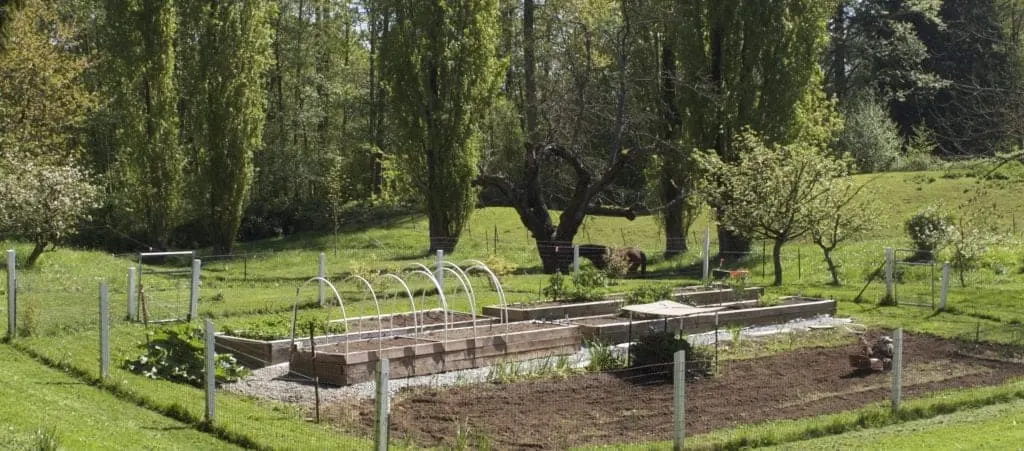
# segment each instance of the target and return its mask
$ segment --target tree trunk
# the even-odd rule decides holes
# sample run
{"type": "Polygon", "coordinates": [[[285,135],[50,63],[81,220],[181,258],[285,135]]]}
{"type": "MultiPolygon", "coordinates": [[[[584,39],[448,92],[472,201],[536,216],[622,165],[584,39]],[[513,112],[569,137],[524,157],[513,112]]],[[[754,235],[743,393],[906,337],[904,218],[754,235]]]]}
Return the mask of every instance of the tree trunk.
{"type": "Polygon", "coordinates": [[[840,1],[832,20],[832,42],[833,48],[831,64],[832,79],[831,82],[831,93],[838,99],[845,99],[847,81],[846,72],[847,59],[846,56],[846,36],[845,23],[846,17],[845,2],[840,1]]]}
{"type": "Polygon", "coordinates": [[[25,266],[26,268],[30,268],[34,266],[38,259],[44,251],[48,243],[44,241],[45,242],[36,242],[31,253],[26,261],[25,266]]]}
{"type": "Polygon", "coordinates": [[[459,238],[456,236],[452,237],[449,233],[445,223],[439,219],[428,217],[429,229],[430,253],[433,254],[438,250],[442,250],[447,255],[454,252],[459,238]]]}
{"type": "MultiPolygon", "coordinates": [[[[751,240],[723,226],[717,226],[717,234],[719,242],[719,247],[718,258],[724,259],[728,262],[733,262],[749,255],[751,250],[751,240]]],[[[722,215],[720,207],[717,211],[717,216],[720,220],[722,215]]]]}
{"type": "Polygon", "coordinates": [[[774,275],[773,286],[781,286],[783,282],[783,269],[781,261],[781,250],[785,241],[781,240],[775,240],[773,246],[773,263],[774,275]]]}
{"type": "Polygon", "coordinates": [[[822,248],[827,266],[832,278],[831,284],[837,286],[842,285],[838,275],[838,271],[831,254],[834,248],[821,247],[822,248]]]}
{"type": "Polygon", "coordinates": [[[677,205],[666,210],[664,219],[665,223],[666,243],[666,249],[664,253],[664,258],[671,258],[683,254],[688,251],[688,247],[683,225],[683,210],[682,206],[677,205]]]}
{"type": "Polygon", "coordinates": [[[537,247],[542,263],[543,270],[545,274],[552,274],[558,272],[564,274],[568,274],[571,268],[573,260],[572,241],[537,241],[537,247]]]}
{"type": "MultiPolygon", "coordinates": [[[[660,115],[661,127],[660,136],[668,144],[664,145],[661,179],[661,200],[665,205],[673,202],[680,193],[679,185],[673,181],[673,176],[678,176],[683,169],[679,161],[683,157],[675,147],[681,120],[677,105],[675,81],[677,77],[675,55],[669,43],[664,43],[661,55],[660,85],[662,110],[660,115]]],[[[666,239],[664,257],[669,258],[685,253],[688,249],[686,240],[687,224],[684,220],[685,202],[678,202],[664,210],[663,217],[666,239]]]]}

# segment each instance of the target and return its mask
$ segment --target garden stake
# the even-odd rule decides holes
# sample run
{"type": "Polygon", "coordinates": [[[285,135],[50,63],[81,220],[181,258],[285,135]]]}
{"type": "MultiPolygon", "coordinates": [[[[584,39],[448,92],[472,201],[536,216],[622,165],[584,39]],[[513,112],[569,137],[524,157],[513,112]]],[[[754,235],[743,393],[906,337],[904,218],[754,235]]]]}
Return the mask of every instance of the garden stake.
{"type": "Polygon", "coordinates": [[[313,377],[314,381],[315,403],[315,422],[320,423],[320,408],[319,385],[319,380],[316,369],[315,333],[315,323],[311,322],[310,327],[310,335],[311,357],[313,377]]]}
{"type": "Polygon", "coordinates": [[[802,256],[800,248],[798,248],[798,280],[802,280],[802,256]]]}

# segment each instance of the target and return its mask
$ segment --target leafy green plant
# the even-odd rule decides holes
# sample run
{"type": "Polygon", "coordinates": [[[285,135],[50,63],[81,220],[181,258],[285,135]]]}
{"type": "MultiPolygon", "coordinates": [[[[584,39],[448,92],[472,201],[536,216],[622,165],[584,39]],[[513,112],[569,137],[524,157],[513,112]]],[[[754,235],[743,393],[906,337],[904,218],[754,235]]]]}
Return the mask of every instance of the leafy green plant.
{"type": "Polygon", "coordinates": [[[737,347],[741,346],[742,342],[742,326],[737,324],[732,324],[726,327],[728,331],[729,331],[733,346],[737,347]]]}
{"type": "Polygon", "coordinates": [[[38,326],[39,324],[38,311],[34,303],[27,303],[21,310],[18,316],[17,331],[17,335],[24,338],[37,335],[38,326]]]}
{"type": "Polygon", "coordinates": [[[572,279],[573,285],[573,289],[571,293],[571,298],[578,300],[587,300],[594,299],[599,294],[601,290],[607,287],[609,282],[609,278],[605,272],[588,267],[582,269],[573,275],[572,279]]]}
{"type": "Polygon", "coordinates": [[[686,340],[678,336],[673,332],[653,332],[641,338],[629,348],[631,358],[630,365],[635,368],[645,368],[654,373],[662,373],[671,375],[671,370],[666,373],[665,367],[673,362],[675,353],[679,351],[685,351],[687,377],[704,377],[712,374],[712,368],[713,356],[706,350],[694,347],[686,340]]]}
{"type": "MultiPolygon", "coordinates": [[[[178,327],[164,328],[147,333],[147,342],[139,346],[146,351],[137,358],[125,360],[123,367],[129,371],[155,379],[163,379],[201,387],[204,381],[205,366],[203,330],[189,325],[183,325],[178,327]]],[[[215,358],[216,378],[217,383],[233,382],[249,374],[249,370],[238,364],[234,356],[226,354],[217,354],[215,358]]]]}
{"type": "Polygon", "coordinates": [[[585,370],[591,372],[599,372],[622,368],[625,366],[625,360],[614,352],[614,348],[609,344],[604,341],[587,341],[586,346],[589,351],[590,360],[585,370]]]}
{"type": "Polygon", "coordinates": [[[628,293],[626,298],[627,304],[645,304],[655,302],[662,300],[669,300],[672,296],[672,290],[669,286],[649,284],[645,284],[632,290],[628,293]]]}
{"type": "Polygon", "coordinates": [[[513,274],[518,268],[516,264],[500,256],[491,254],[483,262],[488,268],[498,276],[505,276],[513,274]]]}
{"type": "Polygon", "coordinates": [[[571,277],[571,287],[566,286],[566,277],[559,272],[549,276],[548,285],[542,289],[542,294],[545,298],[555,301],[581,301],[593,299],[599,294],[601,290],[608,286],[608,276],[603,272],[593,268],[583,268],[571,277]]]}
{"type": "MultiPolygon", "coordinates": [[[[245,320],[241,322],[229,323],[221,326],[221,330],[228,335],[257,340],[274,340],[287,338],[291,337],[292,316],[289,312],[277,315],[245,320]]],[[[304,311],[299,314],[296,323],[296,335],[305,336],[309,333],[311,326],[315,327],[317,333],[330,334],[340,334],[346,332],[344,323],[328,321],[328,313],[313,311],[304,311]]]]}
{"type": "Polygon", "coordinates": [[[41,426],[36,431],[32,438],[32,449],[39,451],[55,451],[60,449],[60,442],[59,437],[55,431],[48,426],[41,426]]]}
{"type": "Polygon", "coordinates": [[[456,435],[452,450],[477,450],[484,451],[492,449],[490,442],[490,438],[479,430],[472,427],[468,421],[462,422],[457,422],[456,427],[456,435]]]}
{"type": "Polygon", "coordinates": [[[757,306],[760,307],[769,307],[779,305],[783,303],[781,296],[775,295],[764,295],[758,299],[757,306]]]}
{"type": "Polygon", "coordinates": [[[554,301],[558,301],[565,298],[565,295],[567,290],[565,286],[565,276],[560,273],[562,272],[556,272],[549,277],[548,285],[543,288],[542,291],[543,296],[554,301]]]}

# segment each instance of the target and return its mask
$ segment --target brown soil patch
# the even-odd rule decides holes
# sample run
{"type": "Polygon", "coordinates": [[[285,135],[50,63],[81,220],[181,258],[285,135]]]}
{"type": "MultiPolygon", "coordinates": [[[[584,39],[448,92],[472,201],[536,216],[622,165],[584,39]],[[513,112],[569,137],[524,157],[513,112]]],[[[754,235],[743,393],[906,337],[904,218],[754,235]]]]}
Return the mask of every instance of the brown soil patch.
{"type": "MultiPolygon", "coordinates": [[[[502,385],[485,384],[447,389],[420,389],[402,393],[392,403],[392,437],[428,446],[453,444],[459,433],[483,439],[496,449],[565,449],[571,446],[672,439],[672,388],[670,382],[623,372],[579,375],[562,380],[545,380],[502,385]]],[[[687,434],[693,434],[766,420],[808,417],[854,409],[890,397],[891,373],[852,374],[847,355],[858,352],[856,344],[847,347],[805,349],[751,360],[722,362],[723,373],[717,377],[687,383],[687,434]]],[[[944,389],[1000,384],[1024,373],[1024,365],[965,356],[957,352],[958,344],[931,336],[907,334],[905,338],[905,399],[944,389]]],[[[328,407],[327,414],[347,428],[356,427],[369,435],[373,424],[372,403],[364,402],[358,405],[336,404],[328,407]],[[359,420],[355,425],[340,418],[351,417],[352,409],[357,409],[359,420]]]]}

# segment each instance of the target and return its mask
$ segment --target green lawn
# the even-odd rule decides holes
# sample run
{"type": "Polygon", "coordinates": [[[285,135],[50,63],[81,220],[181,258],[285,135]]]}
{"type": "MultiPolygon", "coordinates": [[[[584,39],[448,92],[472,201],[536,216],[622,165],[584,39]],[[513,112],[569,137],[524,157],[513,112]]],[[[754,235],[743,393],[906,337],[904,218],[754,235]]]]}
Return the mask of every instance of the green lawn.
{"type": "MultiPolygon", "coordinates": [[[[916,211],[934,202],[953,207],[972,197],[984,168],[963,165],[949,170],[856,176],[858,180],[872,185],[883,202],[877,231],[836,249],[843,285],[831,286],[820,251],[813,243],[798,241],[783,247],[784,285],[767,289],[770,296],[798,294],[838,299],[840,314],[870,325],[956,336],[972,336],[999,341],[1018,340],[1009,326],[1024,322],[1020,301],[1024,296],[1024,262],[1017,218],[1024,219],[1024,202],[1019,201],[1024,172],[1015,166],[1008,167],[988,186],[984,199],[1000,208],[1001,215],[993,219],[1006,235],[967,277],[967,287],[952,283],[947,312],[935,314],[930,308],[910,306],[906,301],[931,302],[932,268],[907,268],[898,289],[904,304],[897,307],[877,307],[885,289],[880,280],[865,284],[883,260],[883,247],[909,248],[902,223],[916,211]],[[861,293],[861,303],[852,302],[861,293]]],[[[318,253],[325,252],[327,277],[336,284],[348,317],[409,310],[408,294],[394,281],[385,286],[379,272],[396,272],[415,264],[433,266],[433,256],[425,254],[428,227],[423,216],[407,216],[370,227],[351,227],[338,234],[303,235],[239,244],[237,252],[249,258],[229,260],[211,257],[204,260],[199,308],[201,316],[211,316],[219,327],[238,327],[266,317],[287,315],[297,301],[302,309],[333,320],[343,316],[330,289],[327,309],[317,305],[317,285],[304,283],[317,272],[318,253]],[[378,290],[377,303],[352,274],[368,278],[378,290]]],[[[61,248],[44,254],[36,268],[19,270],[19,326],[24,335],[15,345],[56,367],[69,368],[80,381],[94,382],[98,377],[97,288],[102,280],[110,284],[114,378],[103,387],[123,398],[193,425],[202,418],[203,398],[200,390],[129,374],[118,366],[123,359],[135,357],[148,332],[144,326],[124,321],[127,308],[127,267],[138,264],[133,256],[115,256],[100,252],[61,248]]],[[[494,268],[502,267],[501,282],[511,302],[539,301],[550,276],[541,274],[536,246],[511,208],[489,208],[476,211],[450,261],[485,260],[494,268]]],[[[272,448],[307,449],[325,441],[359,448],[369,444],[364,438],[353,438],[302,420],[307,413],[287,406],[224,395],[218,398],[219,421],[215,433],[239,443],[258,443],[272,448]]],[[[660,256],[665,240],[655,217],[643,217],[631,222],[621,218],[587,218],[575,242],[641,246],[648,253],[650,278],[619,280],[604,291],[626,291],[644,284],[697,285],[701,264],[698,250],[667,261],[660,256]]],[[[174,269],[149,265],[142,279],[153,315],[180,315],[187,310],[187,277],[154,275],[153,269],[174,269]]],[[[753,286],[771,282],[771,262],[759,241],[750,256],[730,266],[751,269],[753,286]]],[[[413,277],[408,282],[419,308],[436,308],[442,304],[423,277],[413,277]]],[[[478,299],[476,309],[499,301],[482,275],[471,278],[478,299]]],[[[688,241],[695,250],[709,220],[706,213],[697,220],[688,241]]],[[[465,311],[472,309],[465,293],[447,295],[448,308],[465,311]]],[[[26,243],[0,242],[0,248],[16,249],[22,261],[32,248],[26,243]]],[[[30,439],[38,425],[28,424],[10,434],[30,439]]],[[[712,253],[717,249],[712,227],[712,253]]],[[[0,416],[13,411],[0,406],[0,416]]]]}
{"type": "Polygon", "coordinates": [[[789,450],[837,449],[878,450],[963,450],[994,449],[1017,450],[1024,448],[1024,399],[1011,402],[882,428],[857,431],[841,435],[791,443],[774,448],[789,450]]]}
{"type": "Polygon", "coordinates": [[[0,396],[4,401],[0,414],[0,441],[5,449],[40,449],[40,435],[49,438],[63,449],[174,449],[187,450],[240,449],[208,434],[198,431],[187,425],[117,398],[105,391],[88,385],[59,371],[43,366],[5,345],[0,345],[0,382],[0,396]]]}

